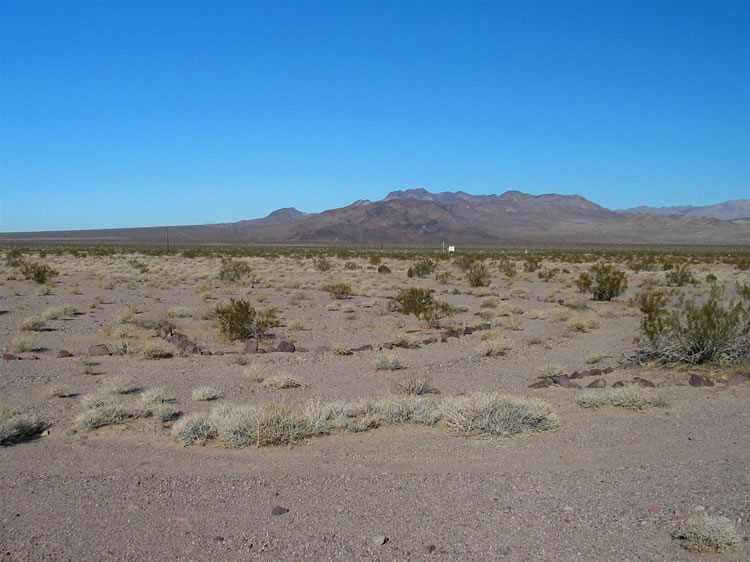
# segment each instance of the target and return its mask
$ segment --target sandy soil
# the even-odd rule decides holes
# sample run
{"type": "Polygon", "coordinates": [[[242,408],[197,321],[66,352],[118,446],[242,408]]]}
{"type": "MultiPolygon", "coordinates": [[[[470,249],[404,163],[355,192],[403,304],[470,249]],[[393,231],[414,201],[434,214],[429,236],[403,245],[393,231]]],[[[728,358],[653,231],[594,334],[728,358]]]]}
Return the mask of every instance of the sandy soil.
{"type": "MultiPolygon", "coordinates": [[[[629,272],[630,290],[614,302],[596,303],[575,292],[570,282],[586,264],[544,264],[569,270],[548,283],[524,272],[510,280],[493,266],[490,287],[470,290],[460,270],[446,262],[437,269],[454,274],[449,284],[405,277],[412,260],[384,260],[394,272],[383,276],[361,259],[354,271],[333,257],[331,271],[318,272],[313,260],[250,258],[256,282],[228,284],[217,280],[220,259],[134,256],[78,257],[47,255],[42,261],[61,271],[47,293],[6,267],[0,274],[0,346],[9,347],[25,318],[66,303],[80,311],[69,319],[48,320],[43,331],[31,332],[34,350],[17,354],[28,360],[0,361],[0,402],[38,414],[49,426],[49,435],[0,449],[0,551],[4,560],[68,560],[139,559],[224,560],[266,559],[657,560],[750,559],[750,498],[749,383],[698,388],[686,385],[688,373],[703,372],[718,380],[721,370],[621,366],[632,354],[640,316],[626,301],[645,279],[663,280],[663,272],[629,272]],[[562,426],[554,433],[497,440],[448,436],[440,426],[390,425],[364,433],[337,433],[290,447],[227,449],[214,443],[183,448],[173,437],[170,425],[148,418],[91,431],[73,430],[83,396],[93,393],[112,375],[130,375],[141,389],[161,386],[184,414],[225,402],[258,404],[269,400],[299,406],[311,398],[353,400],[387,394],[394,377],[425,373],[443,396],[495,389],[549,400],[559,414],[562,426]],[[550,362],[567,371],[609,367],[608,384],[641,376],[655,383],[669,406],[638,412],[614,408],[587,410],[575,403],[578,390],[558,387],[528,389],[550,362]],[[440,332],[387,309],[399,287],[431,286],[439,297],[462,310],[448,322],[458,329],[489,321],[514,342],[505,356],[483,358],[477,351],[485,331],[439,342],[440,332]],[[243,355],[241,343],[224,341],[205,312],[232,297],[246,297],[258,307],[276,306],[283,321],[266,348],[287,337],[309,352],[243,355]],[[670,537],[676,525],[701,510],[731,518],[743,540],[724,555],[690,554],[670,537]],[[151,342],[176,350],[137,324],[170,316],[179,331],[213,354],[147,360],[138,352],[151,342]],[[273,391],[244,377],[242,363],[262,365],[268,375],[283,371],[305,382],[303,388],[273,391]],[[120,345],[126,339],[131,353],[94,358],[93,374],[84,374],[79,358],[94,344],[120,345]],[[438,342],[412,349],[380,350],[399,331],[418,341],[437,335],[438,342]],[[356,295],[340,302],[322,290],[325,283],[350,282],[356,295]],[[192,389],[203,384],[216,388],[222,398],[209,403],[191,400],[192,389]],[[384,353],[397,355],[406,368],[397,372],[376,370],[375,363],[384,353]],[[355,347],[370,344],[374,349],[340,357],[329,350],[337,344],[355,347]],[[55,399],[45,393],[50,384],[66,384],[75,396],[55,399]],[[566,315],[595,321],[586,332],[571,331],[566,315]],[[77,357],[57,358],[60,348],[77,357]],[[122,311],[135,304],[139,312],[128,315],[122,311]],[[277,506],[289,510],[279,516],[271,513],[277,506]],[[132,259],[149,267],[140,273],[132,259]],[[512,317],[515,329],[502,327],[512,317]],[[592,353],[605,356],[590,364],[592,353]]],[[[719,264],[698,264],[692,268],[701,280],[710,270],[729,285],[750,280],[750,274],[719,264]]],[[[697,296],[707,291],[705,284],[684,290],[697,296]]]]}

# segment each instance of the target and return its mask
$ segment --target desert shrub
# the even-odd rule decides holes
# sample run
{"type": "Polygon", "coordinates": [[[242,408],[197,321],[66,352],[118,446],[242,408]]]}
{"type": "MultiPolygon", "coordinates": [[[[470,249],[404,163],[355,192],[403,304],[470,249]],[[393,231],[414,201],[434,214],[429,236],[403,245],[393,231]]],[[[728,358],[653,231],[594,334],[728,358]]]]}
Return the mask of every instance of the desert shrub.
{"type": "Polygon", "coordinates": [[[452,310],[448,304],[433,298],[431,290],[413,287],[412,288],[400,290],[392,303],[392,309],[403,314],[412,314],[418,318],[423,318],[430,326],[438,326],[441,319],[446,317],[452,315],[452,310]]]}
{"type": "Polygon", "coordinates": [[[192,399],[195,401],[209,401],[216,400],[220,395],[218,391],[212,387],[208,386],[202,386],[200,387],[196,387],[192,392],[192,399]]]}
{"type": "Polygon", "coordinates": [[[733,524],[728,518],[720,516],[714,516],[703,513],[689,519],[677,527],[672,535],[686,550],[697,552],[723,552],[732,546],[738,543],[740,539],[733,524]]]}
{"type": "Polygon", "coordinates": [[[368,260],[370,264],[374,266],[382,264],[381,263],[381,257],[377,255],[371,255],[368,260]]]}
{"type": "Polygon", "coordinates": [[[503,327],[509,330],[518,331],[523,330],[523,321],[521,317],[517,315],[513,315],[502,319],[501,323],[503,327]]]}
{"type": "Polygon", "coordinates": [[[563,365],[556,363],[552,362],[548,362],[540,366],[537,370],[538,376],[543,377],[548,377],[559,376],[564,374],[565,368],[563,365]]]}
{"type": "Polygon", "coordinates": [[[512,340],[503,334],[494,334],[494,337],[490,337],[481,342],[477,347],[477,351],[481,356],[492,357],[504,355],[513,348],[512,340]]]}
{"type": "Polygon", "coordinates": [[[609,301],[623,293],[627,288],[627,280],[624,272],[609,264],[594,264],[588,273],[582,273],[575,282],[578,287],[581,291],[592,293],[594,300],[601,301],[609,301]]]}
{"type": "Polygon", "coordinates": [[[422,375],[406,375],[408,376],[398,377],[392,381],[392,391],[397,394],[416,396],[432,393],[436,393],[436,389],[431,384],[430,380],[426,377],[422,375]]]}
{"type": "Polygon", "coordinates": [[[47,396],[52,397],[63,398],[71,396],[71,392],[69,387],[67,385],[59,383],[54,383],[46,386],[46,392],[47,396]]]}
{"type": "Polygon", "coordinates": [[[299,388],[303,386],[302,383],[287,373],[282,372],[264,379],[262,382],[263,387],[270,390],[279,390],[295,388],[299,388]]]}
{"type": "Polygon", "coordinates": [[[640,297],[641,311],[645,310],[641,325],[641,354],[648,358],[667,363],[677,362],[691,364],[718,362],[739,362],[750,358],[750,311],[740,302],[731,301],[726,305],[722,302],[723,292],[720,288],[714,287],[707,301],[700,305],[691,300],[686,301],[669,315],[666,310],[666,302],[663,296],[659,297],[653,295],[640,297]]]}
{"type": "Polygon", "coordinates": [[[347,261],[344,265],[344,269],[347,270],[357,270],[361,268],[356,264],[357,263],[351,261],[347,261]]]}
{"type": "Polygon", "coordinates": [[[174,427],[173,431],[178,440],[185,446],[191,445],[196,442],[203,444],[208,441],[216,438],[217,432],[216,426],[212,423],[210,414],[205,412],[197,412],[183,417],[174,427]]]}
{"type": "Polygon", "coordinates": [[[375,366],[376,370],[387,370],[392,371],[402,369],[404,368],[404,366],[399,358],[395,355],[384,355],[379,357],[376,361],[375,366]]]}
{"type": "Polygon", "coordinates": [[[596,364],[600,362],[605,358],[609,356],[605,353],[599,352],[593,352],[586,356],[586,364],[596,364]]]}
{"type": "Polygon", "coordinates": [[[248,366],[243,369],[242,376],[251,382],[262,382],[265,377],[265,367],[260,364],[256,363],[248,366]]]}
{"type": "Polygon", "coordinates": [[[97,365],[93,360],[90,355],[85,354],[83,355],[79,355],[76,359],[76,363],[82,374],[92,375],[95,371],[95,366],[97,365]]]}
{"type": "MultiPolygon", "coordinates": [[[[365,405],[366,410],[364,416],[362,429],[373,427],[383,424],[394,424],[413,423],[431,426],[436,424],[440,418],[438,411],[432,404],[419,395],[403,393],[387,396],[365,405]]],[[[355,426],[348,429],[356,430],[360,429],[355,426]]],[[[431,390],[431,392],[437,392],[436,388],[431,390]]]]}
{"type": "Polygon", "coordinates": [[[471,287],[484,287],[489,286],[491,281],[489,271],[483,263],[474,263],[467,272],[467,279],[471,287]]]}
{"type": "Polygon", "coordinates": [[[20,323],[19,328],[22,331],[40,331],[44,329],[46,324],[41,316],[31,316],[26,318],[20,323]]]}
{"type": "Polygon", "coordinates": [[[351,347],[345,344],[337,343],[331,346],[331,351],[334,355],[343,356],[348,356],[353,354],[351,347]]]}
{"type": "Polygon", "coordinates": [[[32,350],[34,346],[34,340],[33,336],[24,334],[13,337],[11,340],[8,347],[8,351],[11,353],[22,353],[27,352],[32,350]]]}
{"type": "Polygon", "coordinates": [[[142,392],[141,397],[141,401],[146,404],[155,405],[161,404],[167,401],[166,391],[161,387],[152,387],[142,392]]]}
{"type": "Polygon", "coordinates": [[[594,317],[588,318],[582,317],[584,316],[575,315],[567,322],[568,329],[574,332],[579,332],[584,333],[590,330],[598,328],[600,324],[598,319],[594,317]]]}
{"type": "Polygon", "coordinates": [[[519,434],[553,431],[559,428],[559,417],[547,402],[534,398],[521,398],[506,394],[491,392],[476,392],[468,395],[453,397],[445,400],[440,404],[439,409],[446,428],[450,433],[498,437],[519,434]]]}
{"type": "Polygon", "coordinates": [[[322,256],[315,261],[315,267],[318,271],[322,272],[326,272],[330,270],[332,266],[329,260],[324,256],[322,256]]]}
{"type": "Polygon", "coordinates": [[[512,260],[506,257],[502,257],[498,264],[499,270],[509,278],[514,278],[517,274],[515,261],[512,260]]]}
{"type": "Polygon", "coordinates": [[[665,276],[668,286],[681,287],[690,284],[696,283],[696,280],[690,270],[685,265],[681,264],[667,271],[665,276]]]}
{"type": "Polygon", "coordinates": [[[739,281],[736,285],[736,290],[738,295],[742,298],[746,300],[750,300],[750,284],[740,284],[739,281]]]}
{"type": "Polygon", "coordinates": [[[137,270],[142,274],[148,273],[150,269],[148,265],[134,258],[129,260],[128,259],[128,264],[132,267],[137,270]]]}
{"type": "Polygon", "coordinates": [[[345,283],[339,283],[335,284],[330,284],[325,286],[324,289],[327,292],[333,297],[337,299],[345,299],[350,297],[352,293],[352,287],[345,283]]]}
{"type": "Polygon", "coordinates": [[[252,271],[249,265],[245,262],[241,261],[223,260],[219,273],[219,279],[228,282],[238,282],[251,275],[252,271]]]}
{"type": "Polygon", "coordinates": [[[415,348],[419,347],[419,343],[406,333],[404,332],[397,332],[393,335],[392,342],[393,346],[406,349],[415,348]]]}
{"type": "Polygon", "coordinates": [[[581,392],[576,399],[579,404],[585,408],[598,408],[606,406],[616,406],[638,411],[643,410],[650,406],[659,407],[664,407],[666,404],[662,398],[652,391],[635,384],[631,384],[622,387],[606,389],[591,389],[581,392]]]}
{"type": "Polygon", "coordinates": [[[56,320],[70,318],[74,316],[79,310],[73,305],[61,305],[59,306],[51,307],[45,310],[42,314],[42,319],[49,321],[50,320],[56,320]]]}
{"type": "Polygon", "coordinates": [[[435,269],[436,265],[434,261],[426,258],[415,263],[415,264],[408,268],[407,273],[408,278],[416,277],[424,277],[431,274],[435,269]]]}
{"type": "Polygon", "coordinates": [[[142,353],[144,358],[148,360],[157,360],[171,357],[170,355],[164,347],[160,343],[156,342],[149,342],[144,348],[142,353]]]}
{"type": "Polygon", "coordinates": [[[35,263],[23,262],[20,267],[23,275],[25,279],[33,281],[38,284],[45,284],[53,278],[59,275],[59,272],[45,264],[39,264],[35,263]]]}
{"type": "Polygon", "coordinates": [[[541,266],[542,262],[542,258],[538,256],[528,255],[524,257],[524,263],[523,267],[525,272],[533,273],[538,270],[541,266]]]}
{"type": "Polygon", "coordinates": [[[476,257],[466,254],[459,256],[455,258],[453,263],[457,267],[463,272],[468,272],[468,271],[476,261],[476,257]]]}
{"type": "Polygon", "coordinates": [[[5,446],[32,439],[43,431],[47,425],[36,416],[6,405],[0,405],[0,445],[5,446]]]}
{"type": "Polygon", "coordinates": [[[192,312],[188,307],[184,306],[176,306],[168,309],[167,314],[168,318],[187,318],[192,316],[192,312]]]}
{"type": "Polygon", "coordinates": [[[118,424],[130,419],[137,417],[139,413],[147,413],[145,412],[140,412],[119,401],[110,395],[106,396],[98,396],[96,402],[90,400],[84,403],[86,409],[77,416],[74,421],[75,426],[79,429],[91,430],[108,425],[118,424]]]}
{"type": "Polygon", "coordinates": [[[100,392],[107,395],[118,394],[129,394],[137,391],[139,388],[132,377],[121,375],[119,376],[115,376],[104,379],[100,387],[100,392]]]}
{"type": "Polygon", "coordinates": [[[448,284],[453,280],[453,276],[450,272],[446,271],[444,271],[437,274],[436,274],[435,278],[438,283],[443,284],[448,284]]]}
{"type": "Polygon", "coordinates": [[[262,338],[269,329],[280,325],[275,308],[267,308],[263,310],[257,310],[244,299],[230,299],[229,305],[219,304],[214,309],[221,333],[228,338],[235,340],[242,340],[252,337],[262,338]]]}
{"type": "Polygon", "coordinates": [[[543,269],[539,270],[537,274],[539,279],[545,282],[549,282],[553,280],[558,273],[560,272],[559,268],[552,268],[550,269],[543,269]]]}
{"type": "Polygon", "coordinates": [[[377,272],[381,274],[387,274],[391,273],[391,269],[386,265],[382,264],[378,266],[377,272]]]}

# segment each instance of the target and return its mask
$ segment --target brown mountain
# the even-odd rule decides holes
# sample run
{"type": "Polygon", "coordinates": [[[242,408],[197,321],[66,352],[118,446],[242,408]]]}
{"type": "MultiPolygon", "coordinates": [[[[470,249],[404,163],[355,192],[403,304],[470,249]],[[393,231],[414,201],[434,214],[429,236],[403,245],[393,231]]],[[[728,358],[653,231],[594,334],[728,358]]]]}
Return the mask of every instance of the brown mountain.
{"type": "Polygon", "coordinates": [[[529,243],[548,244],[584,243],[627,244],[697,244],[750,245],[750,220],[729,221],[693,216],[663,216],[651,214],[625,214],[606,209],[580,196],[548,194],[536,196],[511,190],[501,195],[472,195],[462,192],[446,192],[434,194],[422,189],[391,192],[384,200],[372,202],[361,200],[348,206],[319,213],[303,213],[293,208],[280,209],[263,218],[223,224],[140,229],[122,229],[14,234],[1,234],[0,240],[52,241],[61,240],[96,243],[165,242],[168,235],[172,244],[213,243],[430,244],[521,244],[529,243]]]}
{"type": "Polygon", "coordinates": [[[746,218],[750,218],[750,199],[738,199],[707,206],[693,206],[689,205],[662,207],[657,207],[640,206],[628,209],[618,210],[618,212],[630,214],[654,214],[666,216],[676,215],[683,216],[695,216],[715,218],[725,220],[730,220],[746,218]]]}

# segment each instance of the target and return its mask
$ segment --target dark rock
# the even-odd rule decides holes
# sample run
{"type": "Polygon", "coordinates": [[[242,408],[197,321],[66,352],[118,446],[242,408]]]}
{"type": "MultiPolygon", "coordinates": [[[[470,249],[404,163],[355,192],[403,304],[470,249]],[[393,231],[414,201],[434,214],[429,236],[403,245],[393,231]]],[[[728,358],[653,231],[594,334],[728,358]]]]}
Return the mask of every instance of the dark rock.
{"type": "Polygon", "coordinates": [[[372,538],[373,543],[379,546],[386,544],[389,540],[387,536],[383,535],[377,535],[372,538]]]}
{"type": "Polygon", "coordinates": [[[276,346],[275,351],[278,352],[291,353],[297,350],[293,343],[287,340],[283,340],[276,346]]]}
{"type": "Polygon", "coordinates": [[[75,356],[70,352],[64,349],[62,349],[58,351],[57,357],[60,358],[67,358],[75,356]]]}
{"type": "Polygon", "coordinates": [[[728,383],[725,379],[719,378],[715,380],[715,383],[721,385],[727,385],[728,383]]]}
{"type": "Polygon", "coordinates": [[[296,348],[296,352],[299,353],[305,353],[309,352],[309,349],[301,346],[297,346],[296,348]]]}
{"type": "Polygon", "coordinates": [[[424,550],[425,554],[429,554],[433,553],[436,549],[437,547],[433,544],[429,544],[431,545],[425,545],[424,550]]]}
{"type": "Polygon", "coordinates": [[[613,388],[617,388],[626,386],[627,383],[624,381],[616,381],[612,386],[613,388]]]}
{"type": "Polygon", "coordinates": [[[490,330],[491,328],[491,324],[487,323],[483,323],[481,324],[480,324],[475,327],[475,331],[483,331],[490,330]]]}
{"type": "Polygon", "coordinates": [[[224,352],[222,351],[216,351],[218,352],[214,352],[213,354],[219,356],[223,356],[224,354],[224,352]]]}
{"type": "Polygon", "coordinates": [[[278,516],[283,515],[289,512],[289,509],[279,506],[275,506],[271,511],[271,515],[278,516]]]}
{"type": "Polygon", "coordinates": [[[572,383],[570,381],[568,375],[561,375],[557,376],[550,377],[553,382],[564,388],[570,388],[572,383]]]}
{"type": "Polygon", "coordinates": [[[599,378],[587,385],[587,388],[605,388],[607,385],[606,380],[602,378],[599,378]]]}
{"type": "Polygon", "coordinates": [[[646,379],[639,377],[634,377],[633,379],[633,383],[639,386],[646,388],[655,388],[656,386],[654,383],[646,379]]]}
{"type": "Polygon", "coordinates": [[[66,437],[73,437],[78,432],[74,429],[69,429],[65,434],[66,437]]]}
{"type": "Polygon", "coordinates": [[[472,327],[465,327],[463,332],[465,336],[466,335],[469,335],[473,333],[474,332],[474,328],[472,327]]]}
{"type": "Polygon", "coordinates": [[[200,353],[203,356],[209,356],[213,355],[211,351],[207,350],[201,350],[200,353]]]}
{"type": "Polygon", "coordinates": [[[611,367],[607,367],[601,370],[603,374],[607,374],[612,373],[614,369],[610,366],[611,367]]]}
{"type": "Polygon", "coordinates": [[[744,376],[740,374],[736,374],[729,378],[728,383],[731,385],[737,385],[741,384],[747,380],[748,379],[744,376]]]}
{"type": "Polygon", "coordinates": [[[109,347],[105,344],[97,344],[89,347],[88,349],[89,355],[94,356],[108,356],[113,354],[109,347]]]}
{"type": "Polygon", "coordinates": [[[549,387],[554,385],[553,381],[548,378],[545,378],[529,385],[529,388],[535,388],[533,389],[544,388],[549,387]]]}
{"type": "Polygon", "coordinates": [[[559,299],[555,302],[560,305],[564,305],[565,303],[564,299],[559,299]]]}
{"type": "Polygon", "coordinates": [[[368,344],[364,345],[363,345],[356,348],[351,348],[350,350],[351,352],[372,351],[373,349],[372,345],[368,344]]]}
{"type": "Polygon", "coordinates": [[[437,338],[433,337],[430,337],[423,340],[422,341],[423,345],[427,345],[438,342],[437,338]]]}
{"type": "Polygon", "coordinates": [[[690,374],[689,385],[695,387],[711,387],[715,385],[707,376],[695,374],[690,374]]]}
{"type": "Polygon", "coordinates": [[[453,337],[454,338],[459,338],[462,333],[457,330],[449,329],[450,330],[445,330],[441,335],[441,340],[442,338],[444,342],[445,341],[449,338],[453,337]]]}
{"type": "Polygon", "coordinates": [[[246,340],[243,346],[243,352],[249,354],[253,354],[257,353],[258,349],[258,340],[254,338],[251,338],[246,340]]]}
{"type": "Polygon", "coordinates": [[[3,355],[3,359],[6,360],[20,360],[21,358],[13,354],[9,353],[4,353],[3,355]]]}
{"type": "Polygon", "coordinates": [[[600,376],[604,374],[604,370],[603,372],[602,370],[597,368],[593,368],[585,372],[585,376],[589,376],[593,377],[596,376],[600,376]]]}
{"type": "Polygon", "coordinates": [[[571,379],[575,379],[582,378],[586,375],[585,374],[578,371],[575,371],[569,375],[570,380],[571,379]]]}
{"type": "Polygon", "coordinates": [[[394,348],[393,343],[389,342],[387,342],[382,344],[382,348],[385,349],[390,350],[394,348]]]}

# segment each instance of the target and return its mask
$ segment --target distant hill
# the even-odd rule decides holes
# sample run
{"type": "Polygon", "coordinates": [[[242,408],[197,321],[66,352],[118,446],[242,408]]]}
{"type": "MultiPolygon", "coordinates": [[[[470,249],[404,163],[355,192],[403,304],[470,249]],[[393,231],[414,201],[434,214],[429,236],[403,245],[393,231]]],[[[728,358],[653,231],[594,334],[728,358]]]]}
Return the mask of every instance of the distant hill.
{"type": "MultiPolygon", "coordinates": [[[[617,212],[602,207],[578,195],[547,194],[535,196],[516,191],[508,191],[500,195],[472,195],[461,191],[432,193],[424,189],[392,191],[380,201],[359,200],[347,206],[318,213],[305,213],[291,207],[277,210],[263,218],[220,224],[154,228],[0,234],[0,240],[48,242],[60,241],[100,243],[164,243],[167,233],[172,244],[256,243],[385,244],[498,244],[658,244],[750,245],[750,220],[725,220],[682,213],[665,214],[617,212]]],[[[692,206],[679,209],[698,209],[692,206]]]]}
{"type": "Polygon", "coordinates": [[[750,199],[738,199],[708,206],[693,206],[689,205],[662,207],[657,207],[640,206],[628,209],[619,210],[618,212],[629,214],[655,214],[665,216],[675,215],[682,216],[695,216],[715,218],[725,220],[729,220],[745,218],[750,218],[750,199]]]}

